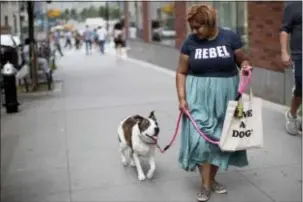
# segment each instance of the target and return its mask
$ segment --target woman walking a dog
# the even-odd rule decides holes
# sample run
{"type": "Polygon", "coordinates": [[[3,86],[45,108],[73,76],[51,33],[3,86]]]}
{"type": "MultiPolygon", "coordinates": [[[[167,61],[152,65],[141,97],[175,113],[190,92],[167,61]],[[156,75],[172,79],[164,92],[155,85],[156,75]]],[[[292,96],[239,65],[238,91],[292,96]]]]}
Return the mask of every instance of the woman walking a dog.
{"type": "MultiPolygon", "coordinates": [[[[187,19],[192,32],[184,41],[180,52],[178,69],[176,75],[176,83],[180,110],[188,110],[203,132],[213,138],[220,139],[227,105],[229,100],[236,100],[239,77],[238,66],[242,71],[251,69],[251,65],[242,48],[242,43],[240,37],[233,31],[217,27],[216,18],[216,10],[208,5],[197,5],[189,9],[187,19]]],[[[207,201],[213,192],[221,194],[228,193],[224,186],[215,180],[217,170],[226,171],[229,165],[240,167],[248,165],[246,151],[232,152],[222,152],[219,147],[205,141],[196,130],[188,118],[183,117],[182,123],[181,142],[181,146],[179,156],[179,162],[182,168],[187,171],[193,171],[198,167],[201,177],[201,190],[197,197],[198,201],[207,201]]]]}

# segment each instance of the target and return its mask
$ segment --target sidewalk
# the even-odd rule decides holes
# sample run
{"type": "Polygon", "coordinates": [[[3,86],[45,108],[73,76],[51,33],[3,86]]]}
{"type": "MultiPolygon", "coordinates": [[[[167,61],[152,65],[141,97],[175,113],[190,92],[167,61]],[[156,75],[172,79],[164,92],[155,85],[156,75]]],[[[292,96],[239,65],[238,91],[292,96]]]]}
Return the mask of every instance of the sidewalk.
{"type": "MultiPolygon", "coordinates": [[[[70,53],[60,60],[57,76],[64,80],[61,89],[51,95],[36,96],[30,100],[21,100],[21,113],[14,115],[8,115],[1,111],[1,202],[42,202],[127,201],[145,202],[150,201],[194,201],[199,188],[199,180],[197,172],[187,173],[179,168],[177,160],[178,156],[179,138],[173,147],[163,155],[158,153],[156,158],[157,168],[154,179],[141,182],[137,179],[136,171],[132,168],[124,168],[120,161],[116,130],[117,125],[125,116],[136,114],[148,115],[151,110],[155,110],[161,129],[160,145],[165,145],[170,140],[178,113],[174,78],[170,72],[158,71],[146,64],[132,61],[116,61],[114,57],[100,55],[96,52],[88,57],[81,51],[70,53]]],[[[301,138],[287,135],[284,131],[284,108],[265,102],[263,112],[265,143],[265,148],[261,150],[249,151],[250,165],[243,169],[232,168],[227,172],[218,174],[218,180],[228,186],[229,194],[224,196],[214,195],[209,202],[280,201],[301,201],[301,138]]]]}

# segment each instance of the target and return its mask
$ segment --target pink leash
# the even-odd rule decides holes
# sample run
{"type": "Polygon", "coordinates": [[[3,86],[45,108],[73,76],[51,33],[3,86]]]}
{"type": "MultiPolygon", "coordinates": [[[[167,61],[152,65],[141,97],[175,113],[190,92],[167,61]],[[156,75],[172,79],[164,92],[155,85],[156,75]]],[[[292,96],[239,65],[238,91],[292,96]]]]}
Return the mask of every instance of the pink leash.
{"type": "MultiPolygon", "coordinates": [[[[217,145],[219,144],[219,141],[213,140],[206,135],[206,134],[202,132],[196,122],[193,118],[188,110],[184,110],[182,113],[182,111],[180,112],[178,117],[174,134],[171,140],[167,146],[162,149],[157,143],[157,147],[161,153],[163,153],[169,149],[170,147],[174,142],[177,136],[179,130],[181,119],[184,113],[185,114],[186,114],[188,118],[189,118],[194,127],[197,131],[207,142],[217,145]]],[[[251,79],[251,70],[247,70],[249,71],[243,71],[240,80],[240,84],[239,84],[237,100],[241,97],[242,93],[243,93],[250,83],[251,79]]]]}

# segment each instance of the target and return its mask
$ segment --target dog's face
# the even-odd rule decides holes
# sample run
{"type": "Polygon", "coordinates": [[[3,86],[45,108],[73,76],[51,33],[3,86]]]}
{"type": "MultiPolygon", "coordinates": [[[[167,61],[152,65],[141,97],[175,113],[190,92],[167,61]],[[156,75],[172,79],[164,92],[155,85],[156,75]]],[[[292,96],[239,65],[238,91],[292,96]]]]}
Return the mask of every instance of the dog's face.
{"type": "Polygon", "coordinates": [[[150,142],[154,141],[158,139],[160,130],[159,127],[157,120],[154,114],[154,111],[152,111],[149,116],[148,118],[141,119],[138,123],[139,128],[142,136],[144,136],[146,141],[150,142]]]}

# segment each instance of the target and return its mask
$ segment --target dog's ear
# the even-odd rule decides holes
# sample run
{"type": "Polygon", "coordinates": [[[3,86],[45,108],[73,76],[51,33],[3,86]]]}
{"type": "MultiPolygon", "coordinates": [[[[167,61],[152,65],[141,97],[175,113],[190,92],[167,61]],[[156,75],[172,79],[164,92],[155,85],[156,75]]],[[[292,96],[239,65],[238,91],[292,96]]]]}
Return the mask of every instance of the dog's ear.
{"type": "Polygon", "coordinates": [[[155,121],[156,121],[156,117],[155,116],[154,111],[155,110],[151,111],[149,117],[147,118],[150,118],[154,120],[155,121]]]}

